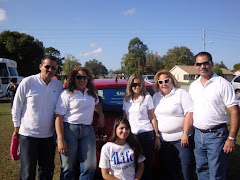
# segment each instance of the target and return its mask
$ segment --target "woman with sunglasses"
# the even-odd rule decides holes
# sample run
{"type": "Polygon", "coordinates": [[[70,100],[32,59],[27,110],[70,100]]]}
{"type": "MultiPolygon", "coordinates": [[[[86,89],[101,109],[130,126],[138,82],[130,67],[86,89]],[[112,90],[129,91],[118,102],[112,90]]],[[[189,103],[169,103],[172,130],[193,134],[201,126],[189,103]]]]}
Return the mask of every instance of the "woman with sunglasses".
{"type": "Polygon", "coordinates": [[[154,113],[154,107],[152,97],[148,93],[146,89],[145,82],[143,78],[140,74],[134,74],[130,76],[126,89],[126,94],[123,103],[123,110],[124,115],[129,121],[131,128],[132,133],[136,136],[144,152],[146,159],[144,162],[144,171],[143,175],[141,179],[152,179],[151,163],[152,155],[154,148],[159,150],[160,146],[160,142],[157,123],[154,113]]]}
{"type": "Polygon", "coordinates": [[[189,94],[185,90],[178,88],[180,87],[177,81],[173,75],[167,70],[160,70],[155,76],[155,83],[154,87],[156,92],[153,97],[154,107],[155,108],[154,112],[156,116],[158,123],[158,128],[160,132],[161,145],[160,154],[161,160],[164,164],[166,175],[166,179],[182,179],[178,176],[181,168],[182,175],[185,180],[190,180],[194,179],[194,168],[193,144],[193,140],[190,132],[192,127],[193,119],[193,102],[189,94]]]}
{"type": "Polygon", "coordinates": [[[100,128],[104,128],[104,115],[98,98],[96,92],[93,82],[93,75],[91,71],[87,68],[83,67],[75,67],[68,77],[67,89],[64,90],[59,98],[55,111],[56,117],[55,123],[57,136],[58,148],[60,155],[62,165],[60,179],[74,180],[76,163],[79,162],[80,164],[80,175],[79,179],[93,179],[96,166],[96,146],[95,135],[92,123],[93,118],[94,110],[98,113],[99,117],[98,124],[100,128]]]}

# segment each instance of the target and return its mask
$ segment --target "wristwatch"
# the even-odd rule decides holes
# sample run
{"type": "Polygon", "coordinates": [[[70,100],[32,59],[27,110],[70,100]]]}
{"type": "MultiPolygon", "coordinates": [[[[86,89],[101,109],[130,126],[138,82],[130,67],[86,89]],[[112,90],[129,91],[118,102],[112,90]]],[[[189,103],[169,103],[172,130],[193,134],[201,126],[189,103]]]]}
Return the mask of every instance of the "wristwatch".
{"type": "Polygon", "coordinates": [[[229,139],[235,142],[236,140],[237,139],[229,136],[228,139],[229,139]]]}
{"type": "Polygon", "coordinates": [[[156,134],[156,137],[160,137],[160,134],[156,134]]]}
{"type": "Polygon", "coordinates": [[[183,133],[189,135],[189,131],[187,131],[183,130],[183,133]]]}

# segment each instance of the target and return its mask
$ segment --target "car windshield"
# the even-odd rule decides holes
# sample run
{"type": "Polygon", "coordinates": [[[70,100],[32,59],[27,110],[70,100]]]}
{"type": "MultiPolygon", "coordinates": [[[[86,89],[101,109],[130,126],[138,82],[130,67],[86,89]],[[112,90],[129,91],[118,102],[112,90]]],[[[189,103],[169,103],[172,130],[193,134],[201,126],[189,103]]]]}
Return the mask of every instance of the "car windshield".
{"type": "Polygon", "coordinates": [[[154,79],[154,78],[153,74],[152,76],[148,76],[148,79],[154,79]]]}

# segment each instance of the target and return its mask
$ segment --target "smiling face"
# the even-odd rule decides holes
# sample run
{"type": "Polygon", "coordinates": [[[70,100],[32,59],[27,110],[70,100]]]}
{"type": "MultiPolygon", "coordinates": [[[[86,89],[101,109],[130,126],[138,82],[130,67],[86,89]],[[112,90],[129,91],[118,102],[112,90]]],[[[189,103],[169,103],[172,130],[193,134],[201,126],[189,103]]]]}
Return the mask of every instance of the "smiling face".
{"type": "Polygon", "coordinates": [[[116,129],[116,133],[117,137],[116,142],[118,144],[124,144],[126,143],[126,139],[128,136],[130,132],[130,130],[126,124],[120,123],[116,129]]]}
{"type": "Polygon", "coordinates": [[[79,72],[75,75],[80,77],[82,77],[77,79],[75,76],[75,79],[76,89],[82,92],[83,94],[88,82],[88,78],[86,78],[87,74],[85,71],[77,71],[79,72]]]}
{"type": "Polygon", "coordinates": [[[213,64],[214,63],[209,60],[207,55],[200,55],[196,57],[196,62],[194,66],[195,66],[195,68],[203,78],[208,79],[210,79],[211,78],[213,73],[212,69],[213,65],[213,64]],[[196,66],[199,64],[197,63],[201,63],[199,65],[201,66],[196,66]],[[201,64],[202,63],[204,64],[201,64]]]}
{"type": "Polygon", "coordinates": [[[135,78],[133,81],[131,87],[132,85],[132,89],[133,93],[137,94],[141,94],[140,93],[142,89],[141,80],[139,78],[135,78]]]}
{"type": "Polygon", "coordinates": [[[173,83],[170,77],[169,77],[165,74],[161,74],[158,79],[159,82],[159,80],[162,81],[162,84],[159,84],[159,87],[163,95],[164,96],[168,95],[171,91],[173,87],[173,83]],[[171,80],[168,80],[169,79],[171,80]]]}

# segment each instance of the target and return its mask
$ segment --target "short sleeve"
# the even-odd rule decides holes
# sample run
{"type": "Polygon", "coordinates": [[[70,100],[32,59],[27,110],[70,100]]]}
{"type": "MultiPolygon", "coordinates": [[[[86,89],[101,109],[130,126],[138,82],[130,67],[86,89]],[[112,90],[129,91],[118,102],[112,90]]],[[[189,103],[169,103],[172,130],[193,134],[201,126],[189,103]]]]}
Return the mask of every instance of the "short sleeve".
{"type": "Polygon", "coordinates": [[[147,95],[146,98],[147,98],[148,110],[154,109],[153,99],[152,99],[151,95],[147,95]]]}
{"type": "Polygon", "coordinates": [[[106,144],[102,147],[100,159],[99,163],[99,167],[105,169],[109,169],[110,167],[110,160],[109,155],[109,151],[108,149],[109,145],[108,143],[106,144]]]}
{"type": "Polygon", "coordinates": [[[69,93],[67,90],[64,90],[59,97],[56,105],[55,114],[64,115],[65,115],[68,109],[69,103],[70,94],[69,93]]]}
{"type": "Polygon", "coordinates": [[[178,89],[181,90],[181,98],[180,96],[181,100],[181,103],[183,110],[185,116],[188,112],[193,112],[194,104],[192,99],[189,93],[182,89],[178,89]]]}

